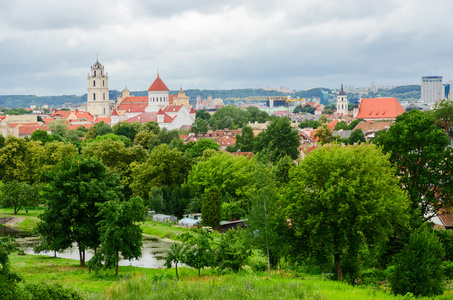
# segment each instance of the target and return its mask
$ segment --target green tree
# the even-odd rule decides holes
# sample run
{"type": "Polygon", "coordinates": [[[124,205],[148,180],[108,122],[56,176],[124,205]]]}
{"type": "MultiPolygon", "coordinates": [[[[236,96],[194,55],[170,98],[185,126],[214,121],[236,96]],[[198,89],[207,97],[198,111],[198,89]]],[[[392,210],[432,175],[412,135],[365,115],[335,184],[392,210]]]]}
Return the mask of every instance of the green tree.
{"type": "Polygon", "coordinates": [[[228,202],[223,202],[221,206],[221,220],[227,221],[228,220],[235,220],[244,218],[246,214],[246,211],[241,207],[241,203],[238,201],[234,201],[236,202],[226,203],[228,202]]]}
{"type": "Polygon", "coordinates": [[[0,176],[1,180],[6,181],[15,180],[20,181],[27,180],[29,172],[26,156],[27,145],[24,139],[19,138],[9,135],[5,141],[5,145],[0,150],[0,176]]]}
{"type": "Polygon", "coordinates": [[[118,266],[121,258],[129,260],[134,259],[139,259],[142,254],[141,250],[142,244],[142,231],[138,223],[144,220],[145,210],[143,204],[143,200],[139,197],[134,197],[127,201],[110,200],[104,203],[98,203],[99,211],[98,217],[101,218],[97,225],[100,233],[100,245],[98,250],[89,263],[91,267],[99,265],[99,262],[105,262],[104,267],[109,268],[116,267],[116,275],[118,275],[118,266]]]}
{"type": "Polygon", "coordinates": [[[200,231],[194,236],[187,233],[183,238],[185,246],[185,256],[184,263],[190,267],[194,268],[198,271],[198,275],[200,278],[200,272],[202,268],[214,266],[215,260],[215,253],[211,246],[212,236],[205,231],[200,231]]]}
{"type": "Polygon", "coordinates": [[[25,182],[19,182],[15,180],[11,180],[13,181],[4,182],[0,188],[1,196],[0,203],[5,207],[14,207],[14,214],[16,215],[19,210],[24,206],[36,206],[39,202],[40,198],[39,195],[39,188],[34,185],[30,185],[25,182]]]}
{"type": "MultiPolygon", "coordinates": [[[[135,136],[138,132],[139,131],[137,127],[127,121],[121,121],[113,126],[112,128],[114,134],[119,135],[125,136],[131,140],[132,141],[134,140],[135,136]]],[[[137,124],[141,125],[140,123],[137,124]]]]}
{"type": "Polygon", "coordinates": [[[453,104],[452,100],[444,99],[439,102],[436,102],[433,107],[433,114],[437,124],[439,126],[446,132],[453,124],[453,104]]]}
{"type": "Polygon", "coordinates": [[[422,219],[430,220],[438,209],[453,206],[453,187],[452,178],[449,174],[453,174],[453,166],[452,161],[453,153],[451,148],[446,148],[449,144],[449,139],[437,125],[431,113],[412,110],[397,117],[396,123],[389,128],[387,132],[380,134],[375,141],[382,149],[384,153],[390,153],[389,160],[396,166],[401,185],[408,193],[414,211],[418,210],[422,219]]]}
{"type": "Polygon", "coordinates": [[[258,108],[254,106],[251,106],[246,108],[246,109],[249,113],[250,117],[248,122],[252,122],[265,123],[265,122],[270,120],[270,116],[267,112],[263,111],[258,108]]]}
{"type": "Polygon", "coordinates": [[[442,281],[444,277],[442,266],[442,261],[445,255],[445,252],[440,241],[432,231],[425,229],[425,230],[413,233],[408,243],[397,257],[396,261],[395,270],[390,279],[393,294],[405,295],[410,292],[416,296],[432,297],[443,294],[444,289],[442,281]]]}
{"type": "Polygon", "coordinates": [[[254,144],[255,140],[253,129],[251,126],[248,125],[243,127],[240,135],[236,135],[236,140],[235,147],[243,152],[249,152],[253,151],[254,144]]]}
{"type": "Polygon", "coordinates": [[[199,118],[204,120],[209,121],[210,117],[211,119],[211,115],[210,113],[205,111],[206,110],[200,109],[202,110],[197,110],[196,113],[196,119],[199,118]]]}
{"type": "Polygon", "coordinates": [[[209,124],[207,120],[199,118],[196,118],[192,126],[191,131],[192,132],[198,134],[205,134],[208,132],[209,128],[209,124]]]}
{"type": "Polygon", "coordinates": [[[213,139],[207,138],[201,138],[203,139],[199,139],[196,143],[191,145],[191,147],[188,147],[186,151],[192,154],[194,156],[192,157],[197,157],[201,156],[206,149],[212,149],[217,151],[218,150],[220,146],[213,139]]]}
{"type": "Polygon", "coordinates": [[[108,134],[113,133],[113,131],[112,127],[108,124],[104,123],[104,121],[102,121],[100,122],[95,124],[94,127],[96,127],[96,136],[102,136],[108,134]]]}
{"type": "Polygon", "coordinates": [[[333,142],[334,140],[333,132],[329,127],[327,124],[323,124],[317,129],[313,137],[316,139],[317,138],[318,138],[318,142],[322,145],[333,142]]]}
{"type": "Polygon", "coordinates": [[[306,121],[299,123],[299,128],[310,128],[317,129],[320,125],[321,127],[321,123],[317,121],[311,120],[306,120],[306,121]]]}
{"type": "Polygon", "coordinates": [[[139,131],[136,135],[134,141],[134,145],[139,145],[143,147],[145,149],[149,149],[150,144],[151,140],[151,135],[149,132],[145,131],[139,131]]]}
{"type": "Polygon", "coordinates": [[[30,140],[35,141],[40,141],[44,144],[48,142],[49,142],[53,141],[53,137],[50,135],[48,135],[47,131],[39,129],[36,129],[32,134],[30,138],[30,140]]]}
{"type": "Polygon", "coordinates": [[[132,181],[130,186],[135,195],[138,195],[145,199],[147,199],[152,188],[167,185],[171,187],[174,187],[183,183],[187,176],[188,171],[185,167],[184,163],[184,159],[181,152],[176,149],[170,149],[166,144],[162,144],[153,149],[145,163],[132,165],[132,172],[131,177],[132,181]]]}
{"type": "Polygon", "coordinates": [[[265,151],[270,153],[270,157],[271,161],[277,161],[286,155],[290,156],[292,159],[296,159],[299,155],[300,137],[297,129],[291,127],[291,120],[285,116],[274,120],[270,123],[266,130],[262,132],[256,137],[256,141],[254,146],[255,152],[265,151]]]}
{"type": "Polygon", "coordinates": [[[178,263],[182,263],[185,259],[185,252],[187,248],[181,243],[176,243],[176,242],[171,245],[169,250],[167,252],[166,260],[164,266],[167,268],[171,268],[173,263],[174,264],[175,264],[176,277],[179,282],[178,265],[178,263]]]}
{"type": "Polygon", "coordinates": [[[324,114],[323,114],[319,117],[318,121],[320,124],[324,124],[328,122],[328,119],[326,115],[324,114]]]}
{"type": "Polygon", "coordinates": [[[248,191],[251,204],[250,210],[247,216],[248,222],[247,230],[251,233],[252,239],[252,243],[260,249],[267,258],[268,268],[268,276],[271,277],[271,266],[275,266],[279,258],[279,254],[281,247],[281,240],[279,239],[278,222],[279,213],[278,212],[278,206],[279,198],[273,172],[274,167],[268,163],[261,162],[256,164],[253,173],[254,183],[253,187],[248,191]]]}
{"type": "Polygon", "coordinates": [[[351,134],[348,141],[349,141],[349,144],[360,143],[364,143],[366,142],[365,137],[362,130],[360,129],[355,129],[351,134]]]}
{"type": "Polygon", "coordinates": [[[67,124],[66,120],[62,119],[57,119],[50,122],[47,127],[50,129],[52,134],[54,135],[58,135],[62,136],[63,135],[65,131],[69,129],[69,125],[67,124]]]}
{"type": "Polygon", "coordinates": [[[10,270],[9,254],[10,254],[18,249],[14,244],[15,240],[10,236],[2,236],[0,239],[0,298],[7,300],[21,299],[22,297],[20,292],[17,287],[17,283],[23,279],[16,273],[10,270]]]}
{"type": "Polygon", "coordinates": [[[217,229],[219,225],[221,218],[221,194],[219,190],[215,185],[211,188],[206,190],[203,198],[201,210],[202,218],[202,222],[204,226],[208,226],[217,229]]]}
{"type": "Polygon", "coordinates": [[[37,231],[41,236],[43,246],[47,246],[49,250],[63,250],[76,243],[79,253],[81,265],[85,265],[85,249],[96,249],[100,243],[99,231],[96,224],[101,220],[98,215],[99,209],[96,203],[122,199],[122,188],[117,175],[110,173],[102,163],[96,159],[77,156],[62,162],[51,171],[44,174],[46,183],[43,196],[49,208],[39,216],[41,220],[37,227],[37,231]],[[50,238],[45,235],[54,234],[50,238]]]}
{"type": "Polygon", "coordinates": [[[215,112],[213,116],[209,120],[209,125],[213,130],[218,129],[230,128],[231,129],[240,128],[246,125],[250,117],[250,113],[246,110],[242,110],[232,105],[228,105],[221,108],[215,112]]]}
{"type": "Polygon", "coordinates": [[[304,246],[300,246],[298,251],[306,249],[308,253],[323,261],[332,259],[335,265],[338,280],[344,279],[342,264],[345,260],[357,264],[359,248],[365,244],[378,253],[393,234],[396,227],[407,227],[408,217],[406,212],[409,203],[405,194],[399,186],[394,170],[388,160],[387,156],[374,146],[360,146],[342,147],[337,144],[316,149],[309,154],[291,174],[285,197],[286,217],[290,219],[292,231],[304,246]]]}
{"type": "Polygon", "coordinates": [[[141,131],[145,131],[151,134],[157,135],[160,131],[160,128],[158,123],[154,121],[149,121],[141,125],[140,130],[141,131]]]}
{"type": "Polygon", "coordinates": [[[244,229],[239,228],[238,230],[229,230],[225,233],[221,235],[219,244],[218,249],[218,254],[217,258],[220,269],[230,269],[236,273],[240,270],[243,265],[244,265],[247,258],[251,256],[252,252],[250,245],[250,240],[249,236],[244,229]]]}

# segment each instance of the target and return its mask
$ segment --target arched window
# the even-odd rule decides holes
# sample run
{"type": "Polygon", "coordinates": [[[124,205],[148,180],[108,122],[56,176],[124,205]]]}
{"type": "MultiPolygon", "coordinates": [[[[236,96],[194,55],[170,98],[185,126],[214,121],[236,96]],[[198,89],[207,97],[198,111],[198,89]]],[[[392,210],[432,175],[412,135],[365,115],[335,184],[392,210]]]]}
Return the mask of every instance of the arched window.
{"type": "Polygon", "coordinates": [[[95,84],[95,80],[93,80],[93,84],[94,88],[96,85],[95,84]]]}
{"type": "Polygon", "coordinates": [[[96,76],[96,71],[94,69],[94,76],[96,76]]]}
{"type": "Polygon", "coordinates": [[[97,94],[93,93],[93,100],[96,100],[96,95],[97,94]]]}

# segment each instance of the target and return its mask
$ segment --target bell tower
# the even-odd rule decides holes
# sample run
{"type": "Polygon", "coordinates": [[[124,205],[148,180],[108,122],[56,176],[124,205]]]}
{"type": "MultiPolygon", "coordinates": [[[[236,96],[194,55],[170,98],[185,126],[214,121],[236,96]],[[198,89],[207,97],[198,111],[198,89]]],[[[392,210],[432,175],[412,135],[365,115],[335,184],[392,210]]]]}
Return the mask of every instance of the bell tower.
{"type": "Polygon", "coordinates": [[[104,72],[104,67],[97,59],[95,64],[91,68],[91,73],[89,73],[87,78],[88,82],[87,97],[87,112],[91,113],[94,117],[110,115],[109,104],[108,74],[104,72]]]}
{"type": "Polygon", "coordinates": [[[343,84],[341,84],[341,89],[337,97],[337,113],[340,114],[347,115],[348,113],[348,104],[347,95],[343,88],[343,84]]]}

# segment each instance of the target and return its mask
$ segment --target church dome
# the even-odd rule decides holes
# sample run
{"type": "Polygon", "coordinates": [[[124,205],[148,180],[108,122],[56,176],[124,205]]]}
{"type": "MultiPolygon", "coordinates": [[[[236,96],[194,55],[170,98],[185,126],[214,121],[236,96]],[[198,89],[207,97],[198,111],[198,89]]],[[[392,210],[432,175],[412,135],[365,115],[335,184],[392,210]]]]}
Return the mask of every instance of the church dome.
{"type": "Polygon", "coordinates": [[[164,83],[160,78],[158,73],[157,77],[148,90],[149,91],[169,91],[168,87],[164,83]]]}

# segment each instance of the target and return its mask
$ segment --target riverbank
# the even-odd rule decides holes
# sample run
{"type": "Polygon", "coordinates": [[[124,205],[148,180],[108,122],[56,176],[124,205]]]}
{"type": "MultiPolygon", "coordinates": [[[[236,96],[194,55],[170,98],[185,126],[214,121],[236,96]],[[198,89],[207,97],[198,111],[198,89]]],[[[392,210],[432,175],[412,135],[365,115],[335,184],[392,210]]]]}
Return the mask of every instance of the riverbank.
{"type": "Polygon", "coordinates": [[[10,217],[14,218],[12,220],[4,224],[6,226],[12,228],[21,230],[26,232],[31,233],[36,226],[38,224],[39,220],[38,216],[46,210],[42,207],[35,208],[37,207],[26,207],[19,210],[18,214],[14,214],[14,208],[0,208],[0,217],[5,218],[10,217]]]}

